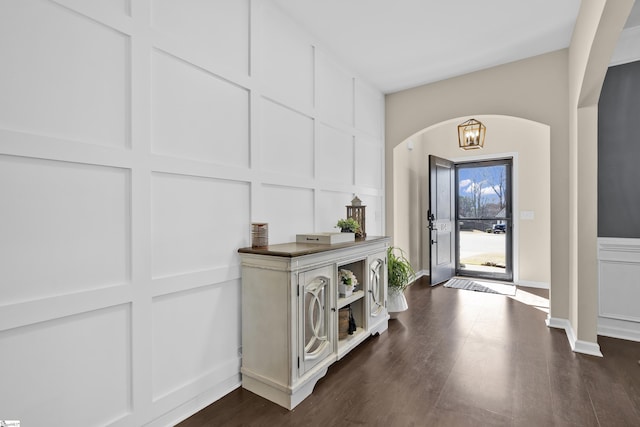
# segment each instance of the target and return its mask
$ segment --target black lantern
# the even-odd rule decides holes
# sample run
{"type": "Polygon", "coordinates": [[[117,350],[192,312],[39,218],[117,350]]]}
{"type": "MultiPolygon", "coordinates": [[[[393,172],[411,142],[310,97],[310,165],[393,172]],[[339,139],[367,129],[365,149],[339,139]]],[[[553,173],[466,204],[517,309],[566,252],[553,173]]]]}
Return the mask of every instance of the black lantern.
{"type": "Polygon", "coordinates": [[[360,233],[356,233],[356,237],[366,237],[366,233],[365,229],[366,223],[366,206],[362,205],[362,201],[355,195],[351,202],[351,205],[346,205],[347,211],[347,218],[352,218],[360,224],[360,233]]]}
{"type": "Polygon", "coordinates": [[[458,136],[460,148],[467,150],[474,149],[478,149],[483,147],[486,133],[486,127],[481,122],[474,119],[471,119],[459,125],[458,126],[458,136]]]}

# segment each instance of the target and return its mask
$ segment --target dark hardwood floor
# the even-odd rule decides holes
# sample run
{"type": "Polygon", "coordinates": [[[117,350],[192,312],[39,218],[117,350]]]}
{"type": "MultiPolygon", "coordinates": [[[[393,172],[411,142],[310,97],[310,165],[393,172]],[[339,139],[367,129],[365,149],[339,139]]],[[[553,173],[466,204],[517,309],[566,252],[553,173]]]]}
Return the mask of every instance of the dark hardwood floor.
{"type": "Polygon", "coordinates": [[[340,361],[330,367],[327,375],[319,381],[311,395],[292,411],[288,411],[250,392],[239,388],[181,423],[181,427],[208,426],[605,426],[640,426],[640,343],[602,337],[598,340],[605,358],[600,358],[572,353],[564,331],[547,328],[544,322],[547,314],[540,308],[548,305],[547,290],[520,288],[515,298],[499,295],[437,287],[431,289],[425,280],[420,280],[406,291],[410,309],[389,322],[389,331],[369,339],[340,361]]]}

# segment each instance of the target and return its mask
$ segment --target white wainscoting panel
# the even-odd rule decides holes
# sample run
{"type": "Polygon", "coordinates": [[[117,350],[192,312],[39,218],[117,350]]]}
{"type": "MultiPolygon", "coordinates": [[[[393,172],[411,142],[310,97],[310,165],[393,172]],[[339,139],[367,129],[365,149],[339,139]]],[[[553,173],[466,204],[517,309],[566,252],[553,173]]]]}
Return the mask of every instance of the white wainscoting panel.
{"type": "Polygon", "coordinates": [[[317,72],[316,94],[317,106],[323,116],[329,118],[333,121],[344,124],[353,125],[354,119],[354,79],[352,75],[339,65],[329,56],[319,50],[316,54],[316,74],[317,72]]]}
{"type": "Polygon", "coordinates": [[[382,188],[384,166],[383,161],[383,148],[375,142],[368,138],[356,138],[356,185],[378,189],[382,188]]]}
{"type": "Polygon", "coordinates": [[[355,89],[355,124],[356,128],[376,137],[378,141],[382,139],[382,135],[384,130],[384,122],[380,122],[379,117],[384,115],[384,96],[379,92],[360,80],[356,80],[355,89]]]}
{"type": "Polygon", "coordinates": [[[274,244],[295,241],[297,234],[306,232],[314,229],[314,192],[310,189],[270,185],[265,185],[259,190],[262,195],[262,205],[264,208],[264,218],[269,218],[269,243],[274,244]]]}
{"type": "Polygon", "coordinates": [[[152,142],[155,153],[225,165],[247,167],[249,160],[249,94],[247,90],[222,79],[192,64],[160,51],[156,51],[153,55],[152,79],[153,83],[152,98],[152,142]]]}
{"type": "Polygon", "coordinates": [[[154,278],[196,272],[230,264],[240,264],[235,251],[246,242],[249,231],[249,185],[245,183],[189,176],[155,173],[152,179],[152,273],[154,278]]]}
{"type": "Polygon", "coordinates": [[[262,90],[265,96],[286,104],[300,111],[308,111],[313,107],[314,99],[314,49],[307,36],[300,32],[299,27],[289,19],[276,7],[264,7],[259,10],[260,15],[263,19],[258,29],[259,33],[258,39],[257,70],[262,82],[262,90]],[[291,34],[297,34],[294,38],[291,34]]]}
{"type": "Polygon", "coordinates": [[[159,32],[177,38],[180,43],[211,58],[223,58],[225,61],[217,61],[226,70],[242,75],[248,74],[249,62],[249,17],[250,2],[246,0],[220,0],[212,1],[190,0],[152,0],[152,25],[159,32]]]}
{"type": "Polygon", "coordinates": [[[128,145],[130,136],[129,115],[129,37],[90,19],[49,1],[41,0],[22,1],[9,0],[0,2],[0,16],[2,64],[0,68],[0,92],[3,98],[0,104],[0,128],[26,132],[83,142],[120,147],[128,145]]]}
{"type": "Polygon", "coordinates": [[[325,124],[318,123],[316,149],[317,169],[316,178],[323,181],[338,183],[354,183],[354,139],[351,134],[331,127],[325,124]]]}
{"type": "Polygon", "coordinates": [[[237,248],[249,246],[251,222],[268,221],[270,243],[292,242],[297,233],[331,231],[356,193],[367,206],[367,229],[370,235],[384,235],[384,96],[330,56],[314,38],[269,0],[4,0],[0,2],[0,302],[0,381],[10,387],[0,387],[0,419],[20,419],[25,426],[51,425],[136,427],[174,425],[240,385],[241,281],[237,248]]]}
{"type": "Polygon", "coordinates": [[[125,169],[11,156],[0,155],[0,198],[3,206],[0,227],[3,242],[0,246],[0,284],[1,304],[15,303],[128,283],[130,279],[130,224],[129,171],[125,169]]]}
{"type": "Polygon", "coordinates": [[[620,338],[637,340],[640,336],[640,277],[640,239],[604,238],[598,238],[599,275],[599,311],[598,334],[620,338]]]}
{"type": "Polygon", "coordinates": [[[126,304],[84,313],[0,332],[0,376],[4,385],[0,390],[0,406],[4,419],[19,419],[23,425],[34,426],[58,425],[77,426],[107,425],[124,417],[131,411],[131,363],[130,306],[126,304]],[[19,366],[25,366],[29,369],[15,369],[19,366]]]}
{"type": "Polygon", "coordinates": [[[313,146],[314,134],[314,122],[312,118],[265,99],[261,103],[261,131],[260,135],[261,155],[261,166],[264,171],[288,175],[312,178],[314,174],[313,146]],[[288,123],[284,127],[283,123],[288,123]]]}
{"type": "Polygon", "coordinates": [[[232,367],[222,374],[220,381],[236,374],[241,343],[240,330],[240,314],[236,307],[240,302],[240,280],[234,281],[158,297],[153,300],[153,395],[156,400],[194,382],[215,370],[216,366],[228,366],[232,367]]]}
{"type": "Polygon", "coordinates": [[[75,10],[98,15],[105,17],[112,16],[130,16],[130,4],[131,0],[52,0],[58,3],[75,10]]]}

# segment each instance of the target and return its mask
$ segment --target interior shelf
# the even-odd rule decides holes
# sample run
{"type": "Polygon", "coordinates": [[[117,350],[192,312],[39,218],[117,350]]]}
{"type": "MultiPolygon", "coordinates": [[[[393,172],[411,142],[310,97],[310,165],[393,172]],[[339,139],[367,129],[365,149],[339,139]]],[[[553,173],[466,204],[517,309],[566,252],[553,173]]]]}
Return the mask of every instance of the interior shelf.
{"type": "Polygon", "coordinates": [[[355,291],[348,297],[341,298],[343,297],[338,298],[338,309],[342,308],[364,297],[365,293],[364,294],[364,290],[357,290],[359,291],[355,291]]]}
{"type": "Polygon", "coordinates": [[[369,336],[362,327],[358,326],[356,330],[352,335],[348,335],[346,338],[338,340],[338,359],[347,353],[369,336]]]}

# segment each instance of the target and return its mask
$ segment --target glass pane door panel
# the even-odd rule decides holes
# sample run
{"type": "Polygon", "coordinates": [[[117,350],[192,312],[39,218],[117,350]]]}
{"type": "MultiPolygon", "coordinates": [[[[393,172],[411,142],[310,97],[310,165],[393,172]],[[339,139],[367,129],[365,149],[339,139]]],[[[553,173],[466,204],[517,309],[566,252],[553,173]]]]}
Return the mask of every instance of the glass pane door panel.
{"type": "Polygon", "coordinates": [[[482,227],[485,230],[474,228],[463,228],[464,224],[459,223],[459,268],[461,273],[466,273],[471,274],[475,272],[505,274],[507,258],[507,234],[506,232],[509,228],[504,220],[500,221],[482,221],[482,227]]]}
{"type": "Polygon", "coordinates": [[[513,279],[512,263],[511,165],[512,159],[498,160],[456,164],[457,204],[457,275],[492,278],[509,281],[513,279]]]}

